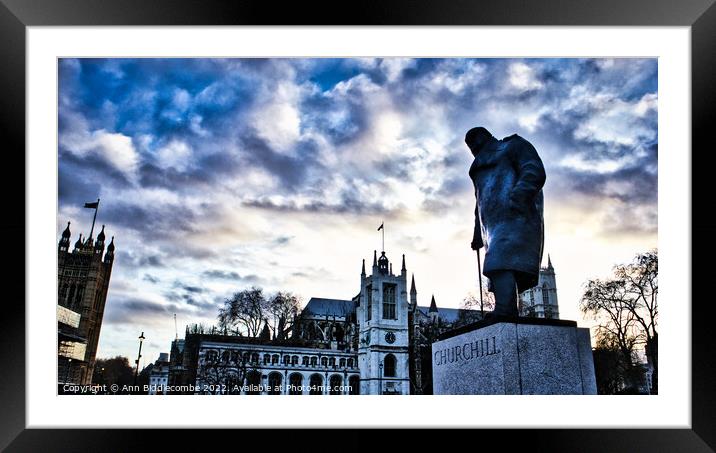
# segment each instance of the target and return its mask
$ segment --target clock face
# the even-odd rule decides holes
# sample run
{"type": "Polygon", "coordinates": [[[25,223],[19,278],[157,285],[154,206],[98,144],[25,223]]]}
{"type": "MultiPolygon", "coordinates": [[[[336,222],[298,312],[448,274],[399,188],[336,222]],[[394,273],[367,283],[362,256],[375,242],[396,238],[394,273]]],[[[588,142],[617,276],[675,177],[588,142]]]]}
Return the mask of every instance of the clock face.
{"type": "Polygon", "coordinates": [[[387,334],[386,332],[385,338],[386,342],[390,344],[394,343],[396,339],[395,334],[392,332],[388,332],[387,334]]]}

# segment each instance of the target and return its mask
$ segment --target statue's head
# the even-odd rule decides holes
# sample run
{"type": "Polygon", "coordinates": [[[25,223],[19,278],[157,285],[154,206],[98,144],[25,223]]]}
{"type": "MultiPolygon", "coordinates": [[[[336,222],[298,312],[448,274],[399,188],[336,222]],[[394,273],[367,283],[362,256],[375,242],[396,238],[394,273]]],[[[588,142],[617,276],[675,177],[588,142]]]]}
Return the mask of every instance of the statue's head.
{"type": "Polygon", "coordinates": [[[474,156],[488,143],[495,138],[490,133],[486,128],[482,127],[476,127],[469,130],[466,134],[465,138],[465,142],[471,151],[474,156]]]}

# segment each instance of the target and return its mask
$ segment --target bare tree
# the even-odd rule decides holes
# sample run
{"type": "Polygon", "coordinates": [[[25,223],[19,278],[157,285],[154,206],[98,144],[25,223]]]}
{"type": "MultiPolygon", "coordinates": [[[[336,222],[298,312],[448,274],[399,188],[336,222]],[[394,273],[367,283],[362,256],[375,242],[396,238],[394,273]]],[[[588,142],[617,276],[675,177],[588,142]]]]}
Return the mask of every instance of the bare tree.
{"type": "Polygon", "coordinates": [[[658,256],[656,249],[645,253],[637,255],[633,263],[615,267],[615,277],[624,283],[626,292],[630,296],[628,300],[630,310],[641,328],[640,339],[644,343],[647,360],[652,368],[652,390],[653,394],[658,394],[658,333],[657,329],[658,321],[658,256]]]}
{"type": "Polygon", "coordinates": [[[300,298],[292,293],[279,291],[268,301],[267,310],[271,316],[270,323],[274,338],[281,340],[287,339],[294,326],[294,321],[300,309],[300,298]]]}
{"type": "Polygon", "coordinates": [[[197,371],[197,381],[200,393],[219,394],[239,394],[241,390],[247,383],[248,377],[250,373],[254,373],[258,371],[259,363],[251,358],[255,356],[251,351],[243,351],[239,349],[223,350],[220,354],[213,354],[209,351],[205,352],[204,358],[200,362],[197,371]]]}
{"type": "Polygon", "coordinates": [[[634,349],[637,344],[645,344],[647,359],[652,367],[652,393],[658,393],[658,378],[657,353],[658,335],[656,330],[658,314],[657,298],[658,292],[658,265],[657,252],[654,250],[637,256],[633,263],[614,267],[614,278],[603,280],[591,280],[586,283],[585,290],[580,303],[580,310],[599,322],[597,329],[597,338],[604,339],[619,350],[625,363],[633,364],[634,349]]]}
{"type": "Polygon", "coordinates": [[[264,296],[262,288],[253,287],[252,288],[234,293],[231,297],[225,300],[223,306],[219,311],[219,326],[222,328],[229,328],[233,327],[237,328],[240,335],[255,337],[259,335],[263,323],[268,311],[268,304],[264,296]]]}
{"type": "Polygon", "coordinates": [[[477,295],[473,293],[469,293],[463,300],[460,307],[457,324],[460,325],[468,324],[474,322],[484,319],[485,313],[494,310],[495,304],[494,294],[483,288],[482,291],[482,299],[477,295]]]}

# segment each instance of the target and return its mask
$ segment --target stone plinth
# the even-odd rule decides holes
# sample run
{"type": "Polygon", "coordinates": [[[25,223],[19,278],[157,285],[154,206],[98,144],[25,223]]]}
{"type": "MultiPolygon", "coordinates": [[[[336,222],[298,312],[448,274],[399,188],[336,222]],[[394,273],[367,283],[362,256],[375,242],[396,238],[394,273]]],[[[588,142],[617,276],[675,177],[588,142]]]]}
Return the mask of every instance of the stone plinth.
{"type": "Polygon", "coordinates": [[[433,394],[553,394],[557,395],[578,394],[596,394],[596,384],[589,329],[577,327],[575,321],[550,320],[530,318],[498,318],[489,322],[481,322],[444,334],[432,346],[433,394]]]}

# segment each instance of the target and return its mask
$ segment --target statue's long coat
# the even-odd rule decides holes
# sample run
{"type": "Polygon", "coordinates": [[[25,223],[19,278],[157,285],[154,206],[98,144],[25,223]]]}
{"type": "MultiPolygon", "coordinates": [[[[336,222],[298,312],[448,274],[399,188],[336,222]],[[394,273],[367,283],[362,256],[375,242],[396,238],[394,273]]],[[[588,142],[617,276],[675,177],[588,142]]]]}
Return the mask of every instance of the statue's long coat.
{"type": "Polygon", "coordinates": [[[498,270],[514,270],[516,276],[518,291],[522,292],[537,285],[543,250],[544,227],[543,216],[543,195],[542,190],[546,177],[542,162],[534,147],[525,139],[515,134],[502,140],[496,140],[478,152],[468,173],[474,183],[476,199],[475,222],[475,237],[479,242],[480,234],[485,247],[483,274],[489,278],[492,272],[498,270]]]}

